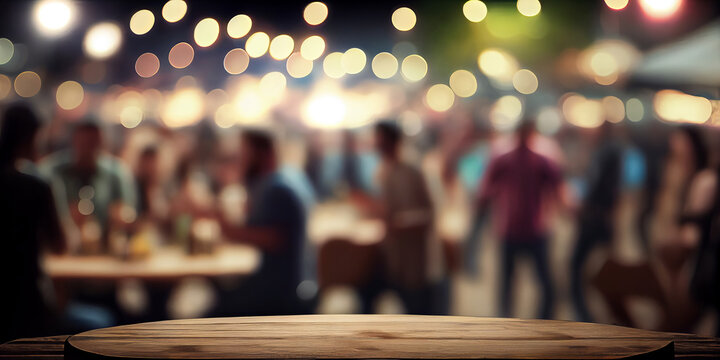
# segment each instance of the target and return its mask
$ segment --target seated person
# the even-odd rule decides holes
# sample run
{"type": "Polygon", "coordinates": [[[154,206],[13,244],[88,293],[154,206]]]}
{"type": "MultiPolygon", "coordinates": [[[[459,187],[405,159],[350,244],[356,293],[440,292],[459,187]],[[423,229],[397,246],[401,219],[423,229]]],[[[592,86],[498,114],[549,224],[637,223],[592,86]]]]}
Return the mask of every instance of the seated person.
{"type": "MultiPolygon", "coordinates": [[[[76,125],[73,131],[70,150],[52,154],[41,165],[41,171],[49,180],[63,221],[67,231],[76,239],[86,240],[87,231],[79,232],[87,224],[98,224],[100,232],[98,240],[105,239],[111,220],[115,219],[116,209],[126,205],[134,211],[136,206],[136,193],[133,179],[131,174],[123,163],[111,155],[103,152],[103,144],[101,130],[98,124],[92,121],[86,121],[76,125]]],[[[107,244],[101,243],[100,248],[105,249],[107,244]]]]}

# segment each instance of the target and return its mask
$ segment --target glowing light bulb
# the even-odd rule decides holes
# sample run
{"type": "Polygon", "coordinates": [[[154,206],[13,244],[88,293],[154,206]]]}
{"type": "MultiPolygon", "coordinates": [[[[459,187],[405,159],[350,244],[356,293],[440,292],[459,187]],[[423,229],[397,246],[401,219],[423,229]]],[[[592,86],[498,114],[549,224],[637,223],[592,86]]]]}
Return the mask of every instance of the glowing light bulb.
{"type": "Polygon", "coordinates": [[[48,36],[58,36],[64,34],[70,27],[71,23],[75,16],[75,9],[71,2],[66,0],[45,0],[37,2],[33,9],[33,16],[35,24],[42,34],[48,36]]]}
{"type": "Polygon", "coordinates": [[[95,25],[90,28],[85,35],[83,43],[83,47],[86,54],[91,57],[97,59],[105,59],[115,54],[119,49],[122,42],[122,33],[120,27],[114,23],[104,22],[95,25]]]}

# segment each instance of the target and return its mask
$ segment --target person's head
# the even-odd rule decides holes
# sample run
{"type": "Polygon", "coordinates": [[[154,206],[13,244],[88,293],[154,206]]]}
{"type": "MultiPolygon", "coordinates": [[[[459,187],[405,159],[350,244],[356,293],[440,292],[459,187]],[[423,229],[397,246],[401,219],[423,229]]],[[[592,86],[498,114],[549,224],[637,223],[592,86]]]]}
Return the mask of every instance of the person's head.
{"type": "Polygon", "coordinates": [[[157,164],[158,155],[158,151],[157,147],[151,145],[144,148],[141,153],[138,160],[137,171],[137,177],[148,180],[152,180],[157,172],[158,162],[157,164]]]}
{"type": "Polygon", "coordinates": [[[525,118],[527,119],[522,120],[518,126],[516,130],[518,140],[518,144],[522,146],[527,146],[529,143],[530,138],[531,138],[535,131],[535,123],[529,118],[525,118]]]}
{"type": "Polygon", "coordinates": [[[76,125],[73,131],[71,144],[72,148],[75,166],[84,169],[93,169],[96,165],[97,159],[102,148],[102,139],[101,130],[98,124],[94,121],[88,120],[89,121],[84,121],[76,125]]]}
{"type": "Polygon", "coordinates": [[[251,129],[242,132],[241,137],[239,164],[241,175],[246,183],[258,178],[275,170],[277,166],[277,159],[276,155],[275,142],[272,134],[267,131],[251,129]]]}
{"type": "Polygon", "coordinates": [[[28,105],[20,103],[12,105],[5,110],[2,116],[2,123],[0,127],[0,166],[11,165],[16,161],[23,158],[31,160],[35,159],[35,138],[41,126],[39,119],[28,105]]]}
{"type": "Polygon", "coordinates": [[[694,170],[697,171],[707,167],[709,159],[708,151],[703,138],[702,133],[698,127],[690,125],[685,125],[678,128],[672,135],[670,141],[671,151],[677,156],[687,162],[691,162],[694,170]]]}
{"type": "Polygon", "coordinates": [[[383,158],[394,158],[398,156],[402,139],[402,135],[398,126],[393,121],[381,121],[375,125],[375,141],[377,149],[383,158]]]}

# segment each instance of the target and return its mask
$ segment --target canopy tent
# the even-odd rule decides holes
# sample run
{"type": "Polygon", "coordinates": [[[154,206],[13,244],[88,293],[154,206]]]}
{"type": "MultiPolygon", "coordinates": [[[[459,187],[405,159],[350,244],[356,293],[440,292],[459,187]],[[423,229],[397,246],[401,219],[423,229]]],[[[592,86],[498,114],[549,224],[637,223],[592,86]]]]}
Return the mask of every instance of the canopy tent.
{"type": "Polygon", "coordinates": [[[710,24],[695,32],[682,40],[666,45],[648,52],[642,61],[633,72],[632,79],[636,82],[661,86],[699,86],[720,87],[720,20],[710,24]]]}

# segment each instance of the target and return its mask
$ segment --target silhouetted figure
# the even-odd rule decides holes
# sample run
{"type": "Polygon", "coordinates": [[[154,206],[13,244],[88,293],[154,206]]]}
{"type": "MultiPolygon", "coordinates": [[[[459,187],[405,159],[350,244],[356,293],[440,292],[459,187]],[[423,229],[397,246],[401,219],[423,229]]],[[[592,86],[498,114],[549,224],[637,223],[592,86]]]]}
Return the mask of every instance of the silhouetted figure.
{"type": "Polygon", "coordinates": [[[235,226],[227,222],[223,222],[223,231],[230,240],[240,241],[257,247],[262,253],[261,266],[254,275],[242,284],[240,288],[221,296],[221,314],[267,315],[276,314],[290,314],[304,311],[298,298],[297,289],[304,276],[303,252],[306,239],[306,231],[310,202],[304,187],[297,179],[299,172],[286,173],[284,169],[280,169],[274,141],[271,134],[257,130],[247,130],[241,135],[240,166],[243,183],[247,189],[248,199],[246,222],[243,226],[235,226]]]}
{"type": "Polygon", "coordinates": [[[553,285],[548,262],[547,215],[546,211],[550,200],[559,199],[562,180],[561,171],[552,161],[528,148],[534,126],[532,122],[526,121],[517,130],[518,143],[514,149],[492,160],[485,176],[479,198],[478,215],[482,218],[487,211],[492,210],[495,229],[502,241],[502,266],[500,298],[500,311],[502,316],[509,317],[512,306],[511,286],[515,269],[516,258],[520,255],[528,255],[533,259],[541,285],[543,295],[540,305],[540,318],[550,318],[552,314],[554,294],[553,285]]]}
{"type": "Polygon", "coordinates": [[[131,173],[121,161],[113,156],[104,152],[101,130],[98,124],[89,119],[74,126],[71,142],[71,150],[54,153],[41,164],[41,169],[50,182],[61,215],[69,228],[75,227],[80,229],[89,222],[95,222],[101,230],[100,238],[101,242],[100,250],[104,250],[107,231],[115,207],[126,206],[136,209],[136,195],[135,184],[131,173]]]}
{"type": "Polygon", "coordinates": [[[599,130],[600,134],[596,140],[597,144],[597,149],[593,155],[587,174],[587,191],[578,214],[578,233],[574,252],[571,259],[570,272],[572,297],[579,320],[587,322],[592,320],[586,305],[583,286],[583,268],[590,253],[596,246],[609,243],[613,239],[614,231],[614,216],[619,200],[621,181],[621,170],[622,148],[618,142],[612,139],[610,124],[606,123],[599,130]]]}
{"type": "Polygon", "coordinates": [[[39,257],[45,247],[56,252],[65,251],[65,240],[57,215],[50,187],[37,177],[19,172],[16,165],[20,161],[33,161],[35,157],[35,138],[41,124],[30,108],[23,105],[12,105],[3,114],[0,132],[0,243],[2,247],[0,251],[0,270],[4,277],[0,299],[0,344],[16,338],[46,335],[55,317],[51,282],[42,271],[39,262],[39,257]]]}
{"type": "Polygon", "coordinates": [[[377,212],[384,221],[386,228],[386,237],[382,243],[385,265],[385,280],[388,286],[397,292],[404,304],[407,314],[442,314],[447,312],[447,295],[443,289],[442,248],[435,234],[434,223],[435,215],[431,196],[424,177],[421,171],[401,158],[402,135],[399,128],[392,122],[382,122],[375,126],[376,145],[381,157],[381,161],[376,178],[379,190],[379,200],[377,212]]]}

